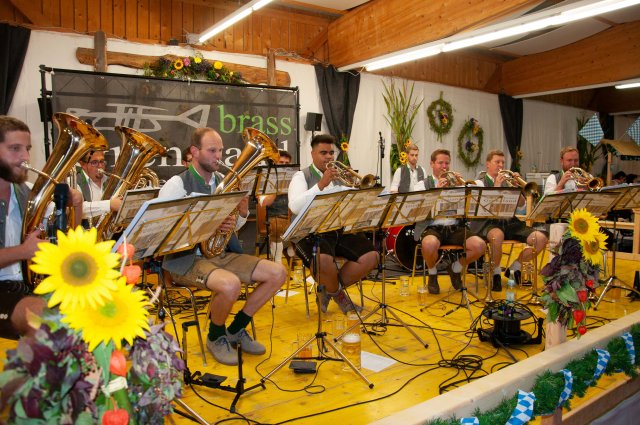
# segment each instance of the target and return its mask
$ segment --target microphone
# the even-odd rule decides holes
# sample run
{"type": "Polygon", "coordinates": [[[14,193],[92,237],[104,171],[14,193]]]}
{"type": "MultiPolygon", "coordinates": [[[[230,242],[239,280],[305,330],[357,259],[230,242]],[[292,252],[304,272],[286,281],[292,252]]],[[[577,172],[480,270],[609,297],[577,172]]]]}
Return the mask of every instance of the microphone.
{"type": "Polygon", "coordinates": [[[57,243],[57,230],[65,231],[67,228],[67,218],[66,207],[68,199],[69,187],[67,183],[59,183],[55,185],[54,196],[54,201],[55,207],[54,216],[54,222],[53,226],[49,226],[49,236],[52,242],[53,243],[57,243]]]}
{"type": "Polygon", "coordinates": [[[381,131],[379,131],[379,143],[381,154],[381,158],[384,158],[384,149],[385,145],[384,140],[382,136],[381,131]]]}

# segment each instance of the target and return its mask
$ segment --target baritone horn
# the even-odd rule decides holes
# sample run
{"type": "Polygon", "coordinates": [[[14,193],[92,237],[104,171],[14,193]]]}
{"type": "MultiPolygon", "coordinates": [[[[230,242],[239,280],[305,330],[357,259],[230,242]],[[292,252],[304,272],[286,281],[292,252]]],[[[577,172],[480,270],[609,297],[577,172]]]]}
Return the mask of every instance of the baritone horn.
{"type": "Polygon", "coordinates": [[[568,170],[570,171],[574,177],[577,186],[585,188],[590,191],[598,191],[603,187],[604,183],[602,179],[598,177],[593,177],[592,175],[581,168],[577,167],[573,167],[568,170]]]}
{"type": "Polygon", "coordinates": [[[500,170],[497,174],[504,176],[507,183],[510,187],[517,187],[521,188],[524,195],[527,196],[531,195],[534,196],[539,196],[539,188],[537,183],[533,182],[527,182],[523,179],[510,170],[500,170]]]}
{"type": "Polygon", "coordinates": [[[332,161],[327,164],[327,168],[333,169],[337,170],[338,174],[337,179],[345,186],[362,189],[367,189],[373,187],[376,182],[375,176],[369,174],[361,176],[341,162],[337,161],[332,161]]]}

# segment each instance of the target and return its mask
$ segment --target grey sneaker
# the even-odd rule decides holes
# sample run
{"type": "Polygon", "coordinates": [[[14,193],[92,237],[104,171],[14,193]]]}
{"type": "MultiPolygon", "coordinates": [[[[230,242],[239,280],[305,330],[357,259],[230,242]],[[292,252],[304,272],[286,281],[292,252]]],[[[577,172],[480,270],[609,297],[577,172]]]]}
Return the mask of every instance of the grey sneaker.
{"type": "Polygon", "coordinates": [[[255,355],[260,355],[265,354],[266,348],[260,343],[252,339],[244,328],[237,333],[231,336],[227,331],[227,337],[230,344],[235,350],[239,341],[240,345],[241,343],[241,348],[244,353],[255,355]]]}
{"type": "Polygon", "coordinates": [[[362,311],[363,307],[355,304],[351,301],[343,289],[341,289],[337,294],[332,296],[334,300],[338,305],[343,313],[346,314],[350,311],[355,310],[359,313],[362,311]]]}
{"type": "Polygon", "coordinates": [[[438,280],[438,276],[436,275],[428,275],[428,283],[427,288],[428,286],[428,292],[431,294],[436,294],[436,295],[440,293],[440,290],[438,280]]]}
{"type": "Polygon", "coordinates": [[[320,306],[321,310],[323,313],[327,313],[329,303],[332,297],[331,294],[330,296],[326,290],[320,294],[321,298],[320,299],[320,306]]]}
{"type": "Polygon", "coordinates": [[[233,366],[238,364],[237,353],[233,350],[232,350],[229,342],[226,336],[221,336],[214,341],[207,338],[206,344],[208,349],[215,359],[219,363],[233,366]]]}

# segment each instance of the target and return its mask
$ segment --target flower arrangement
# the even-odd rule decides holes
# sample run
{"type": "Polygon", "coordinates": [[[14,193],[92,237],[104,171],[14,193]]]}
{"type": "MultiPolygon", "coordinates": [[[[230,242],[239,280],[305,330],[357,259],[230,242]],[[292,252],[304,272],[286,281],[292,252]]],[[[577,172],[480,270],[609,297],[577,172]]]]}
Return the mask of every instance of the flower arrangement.
{"type": "Polygon", "coordinates": [[[340,138],[338,143],[339,153],[337,160],[341,162],[346,166],[350,166],[350,163],[348,155],[349,145],[349,141],[346,135],[342,134],[340,138]]]}
{"type": "Polygon", "coordinates": [[[453,110],[451,104],[443,99],[443,93],[440,91],[440,98],[432,102],[427,109],[427,114],[429,121],[430,128],[436,133],[438,141],[442,142],[442,138],[444,135],[448,134],[452,127],[454,121],[453,116],[453,110]]]}
{"type": "MultiPolygon", "coordinates": [[[[40,243],[31,267],[34,272],[48,275],[36,288],[35,292],[44,295],[48,306],[40,317],[33,315],[28,320],[37,330],[34,336],[21,338],[16,350],[8,350],[4,371],[0,375],[0,410],[9,405],[9,423],[106,424],[164,423],[164,417],[171,412],[171,401],[181,395],[183,362],[176,354],[180,350],[176,341],[163,330],[164,325],[150,326],[148,319],[148,301],[144,293],[126,282],[126,277],[117,268],[122,254],[110,253],[114,241],[96,242],[96,229],[85,231],[79,227],[69,231],[68,236],[58,231],[58,244],[40,243]]],[[[124,244],[121,252],[125,259],[133,254],[133,246],[124,244]]]]}
{"type": "Polygon", "coordinates": [[[229,83],[243,83],[241,74],[230,70],[220,61],[211,61],[204,59],[201,53],[197,52],[193,56],[173,58],[169,56],[161,57],[155,62],[151,64],[144,64],[144,76],[177,79],[190,79],[214,81],[229,83]]]}
{"type": "Polygon", "coordinates": [[[606,235],[601,233],[597,218],[584,209],[579,209],[572,212],[569,220],[568,227],[563,236],[556,257],[540,271],[546,286],[540,298],[548,312],[548,321],[553,322],[558,322],[562,325],[571,328],[577,327],[578,337],[586,332],[586,311],[590,307],[589,294],[594,292],[598,284],[597,275],[602,262],[605,245],[606,235]]]}
{"type": "Polygon", "coordinates": [[[404,154],[406,163],[406,156],[405,147],[407,143],[411,143],[411,137],[415,124],[415,119],[423,100],[418,101],[413,97],[415,84],[412,84],[410,90],[404,81],[401,89],[396,87],[393,79],[389,85],[383,82],[384,88],[383,96],[387,109],[387,115],[385,118],[390,126],[395,138],[395,143],[392,144],[390,157],[391,175],[402,164],[401,159],[402,152],[404,154]]]}
{"type": "Polygon", "coordinates": [[[471,168],[479,163],[481,157],[483,146],[483,130],[478,121],[474,118],[470,118],[463,126],[458,136],[458,155],[462,160],[467,168],[471,168]]]}

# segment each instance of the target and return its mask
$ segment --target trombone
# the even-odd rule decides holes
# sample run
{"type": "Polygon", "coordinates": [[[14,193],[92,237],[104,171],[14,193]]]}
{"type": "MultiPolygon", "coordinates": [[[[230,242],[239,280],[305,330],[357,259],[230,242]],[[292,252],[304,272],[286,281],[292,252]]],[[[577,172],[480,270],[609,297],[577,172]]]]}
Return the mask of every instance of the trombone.
{"type": "Polygon", "coordinates": [[[375,177],[371,174],[369,174],[362,176],[358,174],[350,168],[338,161],[332,161],[327,164],[327,168],[337,170],[338,175],[337,178],[342,185],[354,188],[365,189],[371,188],[376,184],[375,177]]]}

